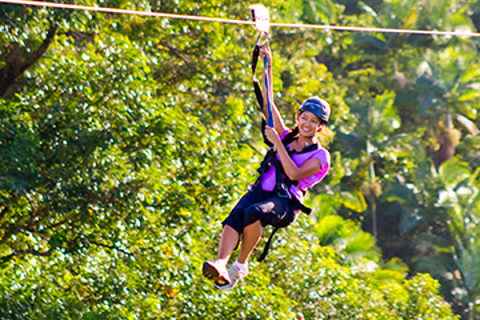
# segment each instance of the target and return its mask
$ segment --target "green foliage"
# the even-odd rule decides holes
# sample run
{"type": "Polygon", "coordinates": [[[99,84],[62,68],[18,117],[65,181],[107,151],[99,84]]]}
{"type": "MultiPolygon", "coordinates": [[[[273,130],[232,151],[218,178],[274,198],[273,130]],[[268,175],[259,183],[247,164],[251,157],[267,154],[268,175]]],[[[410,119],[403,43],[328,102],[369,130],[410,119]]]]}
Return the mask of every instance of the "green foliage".
{"type": "MultiPolygon", "coordinates": [[[[294,226],[278,233],[266,264],[252,263],[247,281],[229,293],[217,292],[200,274],[201,264],[215,255],[223,218],[252,181],[264,148],[257,127],[260,120],[251,88],[250,55],[257,33],[248,26],[4,5],[0,7],[0,126],[0,318],[4,319],[247,319],[456,319],[442,295],[463,319],[478,320],[479,274],[478,224],[480,204],[478,178],[480,163],[478,105],[479,62],[477,38],[361,33],[272,28],[275,100],[290,127],[299,104],[312,94],[326,98],[333,107],[331,126],[335,133],[330,174],[311,191],[307,204],[315,209],[311,217],[301,216],[294,226]]],[[[277,0],[269,4],[272,21],[441,30],[474,30],[472,16],[479,8],[471,1],[335,1],[327,0],[293,1],[277,0]]],[[[232,1],[184,1],[87,1],[89,5],[186,14],[248,19],[246,4],[232,1]]]]}
{"type": "Polygon", "coordinates": [[[371,234],[365,232],[360,229],[359,225],[350,220],[346,220],[337,215],[324,216],[325,217],[319,221],[315,227],[315,234],[318,236],[320,245],[325,246],[331,246],[344,255],[347,260],[357,261],[363,258],[367,258],[372,261],[376,261],[376,254],[374,250],[375,241],[371,234]]]}

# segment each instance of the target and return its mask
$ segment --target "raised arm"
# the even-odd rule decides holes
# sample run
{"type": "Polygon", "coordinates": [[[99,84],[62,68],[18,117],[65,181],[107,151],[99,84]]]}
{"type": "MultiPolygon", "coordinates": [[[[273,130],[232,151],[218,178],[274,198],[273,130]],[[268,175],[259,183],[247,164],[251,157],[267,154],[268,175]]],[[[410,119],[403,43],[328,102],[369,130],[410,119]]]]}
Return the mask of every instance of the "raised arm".
{"type": "MultiPolygon", "coordinates": [[[[271,48],[267,45],[260,50],[260,55],[261,61],[263,61],[263,57],[267,56],[267,62],[268,60],[267,67],[268,65],[267,71],[268,77],[268,94],[270,101],[272,112],[274,127],[278,134],[282,135],[284,131],[288,129],[285,125],[282,118],[280,113],[274,102],[273,86],[272,57],[271,48]]],[[[266,79],[264,79],[264,90],[263,94],[264,104],[264,111],[265,119],[268,119],[268,112],[267,93],[265,92],[265,88],[267,88],[266,79]]]]}

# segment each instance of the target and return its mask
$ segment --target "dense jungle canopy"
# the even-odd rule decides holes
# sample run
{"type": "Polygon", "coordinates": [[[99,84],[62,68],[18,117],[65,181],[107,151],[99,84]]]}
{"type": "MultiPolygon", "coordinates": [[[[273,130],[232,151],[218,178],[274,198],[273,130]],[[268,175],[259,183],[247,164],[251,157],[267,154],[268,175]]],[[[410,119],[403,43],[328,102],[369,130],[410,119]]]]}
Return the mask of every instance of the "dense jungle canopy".
{"type": "MultiPolygon", "coordinates": [[[[252,260],[247,280],[229,293],[218,292],[200,273],[202,262],[215,257],[222,221],[256,177],[255,171],[265,151],[259,131],[260,119],[251,82],[250,57],[257,34],[252,26],[0,4],[0,319],[318,319],[343,320],[480,319],[480,145],[478,109],[480,105],[480,37],[442,36],[281,28],[272,28],[275,101],[290,126],[294,126],[296,109],[305,98],[315,94],[328,100],[333,108],[331,127],[335,134],[333,141],[325,141],[332,155],[332,167],[327,178],[310,192],[306,203],[315,210],[310,216],[302,215],[292,227],[279,231],[264,264],[252,260]]],[[[274,0],[266,3],[273,22],[478,32],[480,28],[480,2],[469,0],[274,0]]],[[[82,5],[249,20],[248,3],[233,1],[73,0],[82,5]]]]}

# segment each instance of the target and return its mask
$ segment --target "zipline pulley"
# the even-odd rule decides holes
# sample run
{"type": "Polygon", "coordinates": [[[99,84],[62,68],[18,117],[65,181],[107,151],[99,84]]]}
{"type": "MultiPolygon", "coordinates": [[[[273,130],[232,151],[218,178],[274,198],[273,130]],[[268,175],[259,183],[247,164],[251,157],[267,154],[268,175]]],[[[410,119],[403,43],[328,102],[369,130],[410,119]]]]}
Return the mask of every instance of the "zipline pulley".
{"type": "Polygon", "coordinates": [[[267,43],[270,38],[269,29],[270,25],[269,10],[264,6],[260,4],[256,4],[249,7],[251,15],[251,19],[255,22],[254,28],[259,32],[259,36],[257,38],[255,45],[262,47],[267,43]],[[264,41],[261,45],[259,43],[263,36],[266,36],[264,41]]]}

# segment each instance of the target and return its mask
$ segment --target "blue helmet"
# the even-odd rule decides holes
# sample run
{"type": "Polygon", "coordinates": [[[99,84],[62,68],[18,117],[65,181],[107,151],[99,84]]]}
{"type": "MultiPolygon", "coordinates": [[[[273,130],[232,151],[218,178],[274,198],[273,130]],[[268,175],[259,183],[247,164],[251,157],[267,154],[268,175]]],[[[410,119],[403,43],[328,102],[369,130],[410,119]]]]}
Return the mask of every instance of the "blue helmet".
{"type": "Polygon", "coordinates": [[[300,110],[304,111],[308,111],[311,112],[317,116],[323,121],[327,124],[330,116],[331,110],[329,103],[323,99],[320,98],[316,96],[313,97],[309,98],[303,102],[304,103],[300,106],[300,110]]]}

